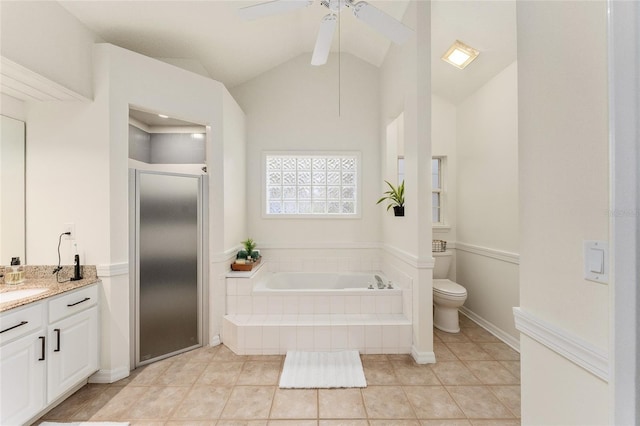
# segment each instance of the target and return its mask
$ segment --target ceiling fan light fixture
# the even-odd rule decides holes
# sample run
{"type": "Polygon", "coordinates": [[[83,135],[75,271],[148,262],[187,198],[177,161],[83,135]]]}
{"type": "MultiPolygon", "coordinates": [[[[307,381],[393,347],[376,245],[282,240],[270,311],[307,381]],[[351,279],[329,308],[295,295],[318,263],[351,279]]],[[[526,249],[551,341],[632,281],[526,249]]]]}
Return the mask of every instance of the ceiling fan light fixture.
{"type": "Polygon", "coordinates": [[[476,49],[473,48],[458,40],[456,40],[453,44],[441,58],[443,60],[459,69],[463,69],[476,59],[480,52],[476,49]]]}
{"type": "Polygon", "coordinates": [[[382,34],[397,44],[401,45],[405,43],[414,32],[402,23],[386,13],[364,1],[360,1],[352,6],[354,16],[382,34]]]}
{"type": "Polygon", "coordinates": [[[324,16],[321,22],[312,57],[311,64],[315,66],[324,65],[327,61],[331,47],[333,36],[337,22],[337,16],[334,14],[329,14],[324,16]]]}

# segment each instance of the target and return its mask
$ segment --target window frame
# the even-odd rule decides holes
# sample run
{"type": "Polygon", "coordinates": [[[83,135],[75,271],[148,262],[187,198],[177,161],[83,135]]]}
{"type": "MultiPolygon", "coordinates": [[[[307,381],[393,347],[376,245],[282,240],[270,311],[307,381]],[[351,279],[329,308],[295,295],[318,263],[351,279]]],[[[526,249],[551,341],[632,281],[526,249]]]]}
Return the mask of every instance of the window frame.
{"type": "Polygon", "coordinates": [[[362,194],[363,190],[362,185],[363,166],[361,158],[361,152],[357,151],[263,151],[261,161],[261,217],[264,219],[331,219],[360,219],[362,216],[362,194]],[[354,157],[356,162],[355,199],[355,213],[351,214],[338,213],[334,214],[329,213],[315,214],[271,214],[267,212],[267,156],[279,156],[286,157],[301,156],[313,158],[314,157],[354,157]]]}
{"type": "Polygon", "coordinates": [[[440,221],[436,222],[433,221],[433,206],[432,204],[431,218],[432,226],[437,227],[447,227],[446,204],[446,181],[447,183],[446,174],[446,156],[437,155],[432,155],[431,160],[439,160],[439,168],[438,173],[440,185],[437,189],[433,189],[433,166],[431,173],[432,178],[431,193],[432,201],[433,199],[433,194],[437,192],[439,200],[439,210],[440,214],[439,217],[440,221]]]}

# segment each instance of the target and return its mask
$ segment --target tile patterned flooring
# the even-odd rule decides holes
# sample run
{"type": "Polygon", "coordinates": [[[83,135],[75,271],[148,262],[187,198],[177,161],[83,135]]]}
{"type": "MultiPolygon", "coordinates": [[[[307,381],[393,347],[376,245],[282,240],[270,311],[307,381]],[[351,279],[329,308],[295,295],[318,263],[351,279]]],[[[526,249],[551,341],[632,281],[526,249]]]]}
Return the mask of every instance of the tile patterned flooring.
{"type": "Polygon", "coordinates": [[[224,346],[194,350],[133,371],[130,377],[109,385],[88,384],[38,421],[126,421],[133,426],[141,425],[294,426],[363,426],[367,425],[440,426],[520,425],[520,367],[519,354],[461,314],[461,333],[449,334],[435,330],[434,342],[437,364],[417,365],[409,355],[361,355],[368,387],[363,389],[282,390],[278,388],[279,375],[284,361],[284,356],[237,356],[224,346]]]}

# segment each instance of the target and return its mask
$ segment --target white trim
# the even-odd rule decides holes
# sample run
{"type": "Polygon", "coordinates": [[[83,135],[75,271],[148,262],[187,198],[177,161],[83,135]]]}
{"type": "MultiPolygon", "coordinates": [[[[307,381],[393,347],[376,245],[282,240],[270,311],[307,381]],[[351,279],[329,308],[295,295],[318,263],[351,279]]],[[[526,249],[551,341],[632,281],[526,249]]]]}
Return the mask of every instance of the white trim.
{"type": "Polygon", "coordinates": [[[235,257],[237,253],[243,246],[239,244],[224,251],[219,253],[210,255],[209,259],[210,263],[220,263],[229,261],[233,257],[235,257]]]}
{"type": "Polygon", "coordinates": [[[519,307],[513,307],[516,328],[522,333],[535,340],[601,379],[608,382],[609,378],[609,362],[607,353],[603,350],[595,346],[581,338],[565,330],[543,320],[531,313],[526,311],[519,307]]]}
{"type": "Polygon", "coordinates": [[[416,256],[415,255],[387,244],[384,244],[382,248],[387,253],[393,256],[407,264],[412,267],[419,269],[433,269],[435,264],[435,260],[430,256],[426,259],[421,259],[416,256]]]}
{"type": "Polygon", "coordinates": [[[116,276],[125,275],[129,274],[129,262],[121,262],[123,263],[105,264],[96,266],[97,273],[98,277],[111,277],[116,276]]]}
{"type": "Polygon", "coordinates": [[[76,92],[53,81],[21,65],[14,62],[3,56],[0,56],[0,69],[1,79],[0,89],[2,93],[24,101],[75,101],[90,102],[91,100],[76,92]]]}
{"type": "Polygon", "coordinates": [[[124,378],[128,377],[130,373],[129,368],[125,367],[119,367],[112,370],[100,370],[95,373],[89,377],[88,382],[91,383],[113,383],[124,378]]]}
{"type": "Polygon", "coordinates": [[[346,249],[350,250],[357,249],[378,249],[382,248],[382,244],[377,242],[322,242],[302,243],[298,242],[290,243],[266,243],[258,242],[259,249],[273,249],[275,250],[280,249],[284,250],[289,249],[335,249],[346,249]]]}
{"type": "Polygon", "coordinates": [[[516,351],[520,353],[520,343],[518,339],[512,336],[490,322],[486,320],[464,306],[459,308],[459,312],[466,316],[471,320],[492,334],[506,344],[516,351]]]}
{"type": "Polygon", "coordinates": [[[491,258],[502,261],[519,265],[519,254],[490,248],[470,244],[458,241],[452,248],[463,251],[491,258]]]}
{"type": "Polygon", "coordinates": [[[432,227],[432,231],[434,234],[437,233],[446,233],[450,232],[451,228],[451,226],[446,224],[433,224],[432,227]]]}
{"type": "Polygon", "coordinates": [[[412,345],[411,350],[411,355],[414,360],[417,364],[436,364],[436,359],[434,351],[428,352],[422,352],[418,351],[414,345],[412,345]]]}

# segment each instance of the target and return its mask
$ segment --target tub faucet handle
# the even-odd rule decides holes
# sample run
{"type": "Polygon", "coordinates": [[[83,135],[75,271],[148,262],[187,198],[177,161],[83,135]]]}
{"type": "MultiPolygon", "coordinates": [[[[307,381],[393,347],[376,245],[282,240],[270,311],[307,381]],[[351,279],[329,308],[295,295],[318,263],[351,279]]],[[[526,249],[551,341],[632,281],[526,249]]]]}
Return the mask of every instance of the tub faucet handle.
{"type": "Polygon", "coordinates": [[[377,284],[378,289],[384,289],[385,287],[385,286],[384,282],[380,276],[376,274],[377,275],[374,275],[375,280],[376,278],[377,284]]]}
{"type": "Polygon", "coordinates": [[[393,289],[393,286],[391,281],[388,281],[387,288],[389,289],[393,289]]]}
{"type": "Polygon", "coordinates": [[[369,284],[368,289],[374,289],[373,285],[371,284],[369,284]]]}

